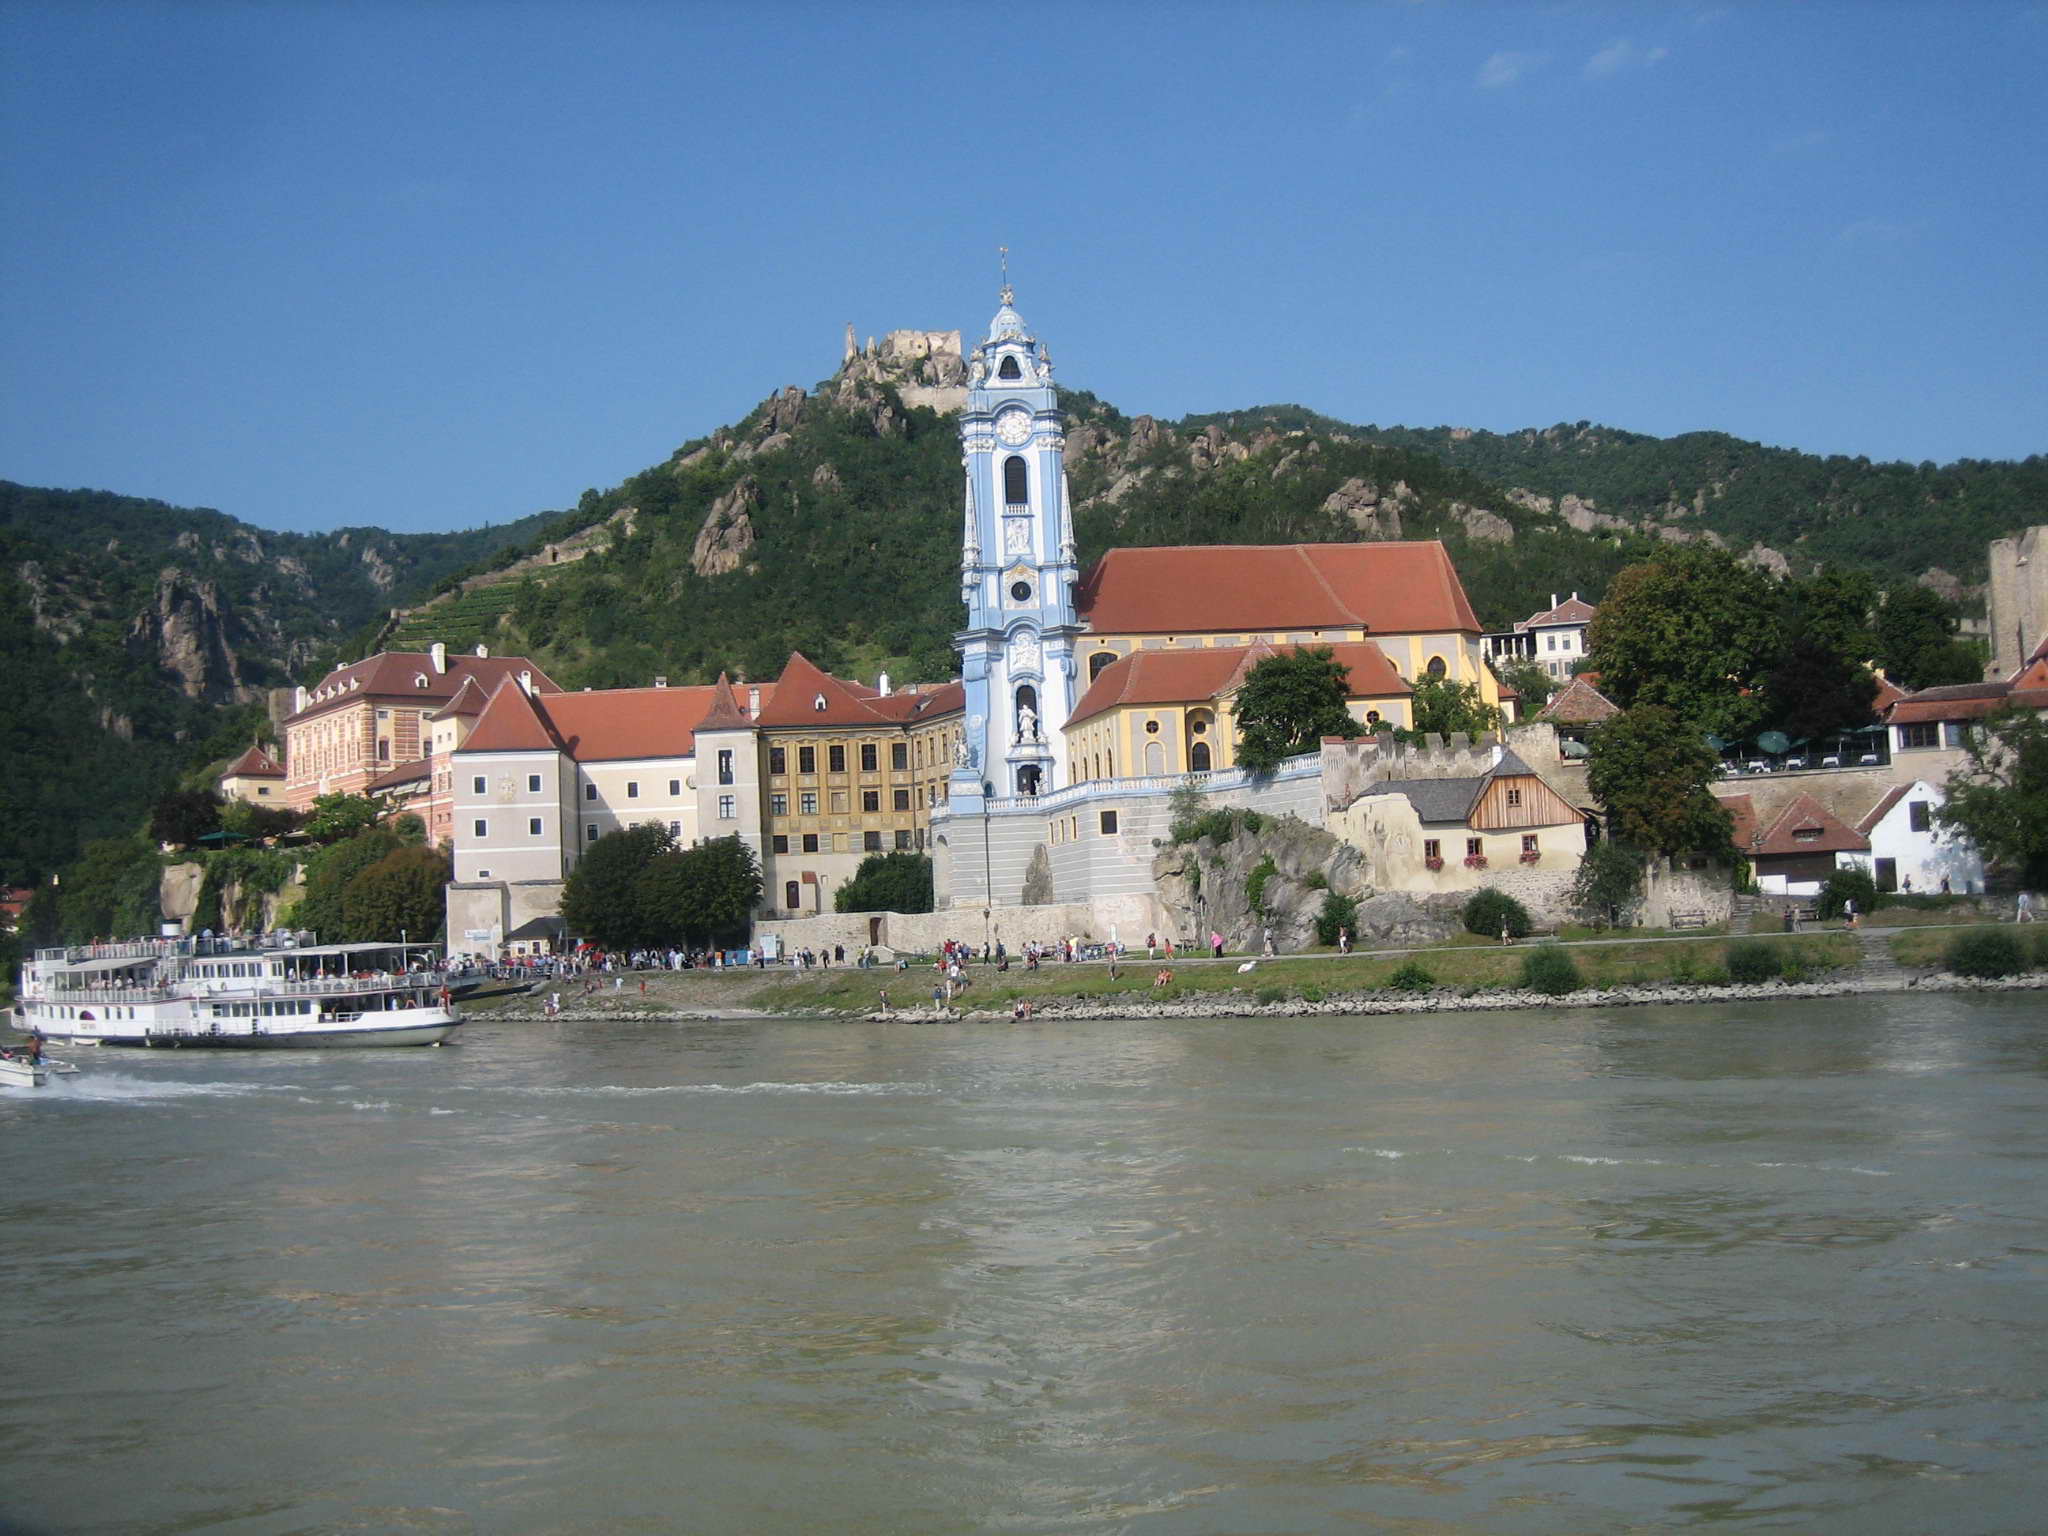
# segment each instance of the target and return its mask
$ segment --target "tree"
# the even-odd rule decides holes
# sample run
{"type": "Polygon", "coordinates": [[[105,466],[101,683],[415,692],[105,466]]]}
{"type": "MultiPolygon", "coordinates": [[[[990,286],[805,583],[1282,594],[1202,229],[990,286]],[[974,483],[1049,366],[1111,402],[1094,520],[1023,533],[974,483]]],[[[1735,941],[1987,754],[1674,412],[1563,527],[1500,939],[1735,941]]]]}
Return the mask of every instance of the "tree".
{"type": "Polygon", "coordinates": [[[401,937],[432,943],[445,923],[445,887],[452,874],[448,858],[425,847],[406,846],[395,849],[353,877],[343,890],[344,932],[354,942],[398,941],[401,937]]]}
{"type": "Polygon", "coordinates": [[[1499,682],[1520,696],[1520,718],[1529,719],[1545,706],[1562,685],[1541,664],[1526,658],[1490,662],[1499,682]]]}
{"type": "Polygon", "coordinates": [[[1609,718],[1593,732],[1588,745],[1588,785],[1605,809],[1616,841],[1667,856],[1690,852],[1720,853],[1730,847],[1730,817],[1708,789],[1718,776],[1721,762],[1696,729],[1668,708],[1642,704],[1609,718]]]}
{"type": "Polygon", "coordinates": [[[1575,876],[1568,899],[1573,914],[1594,928],[1623,926],[1639,901],[1645,883],[1642,856],[1620,844],[1604,838],[1586,850],[1575,876]]]}
{"type": "Polygon", "coordinates": [[[1965,835],[1988,860],[2029,889],[2048,886],[2048,721],[2023,710],[2002,711],[1966,737],[1967,761],[1951,774],[1945,786],[1946,801],[1933,814],[1939,825],[1965,835]]]}
{"type": "Polygon", "coordinates": [[[107,939],[130,939],[154,935],[161,917],[160,898],[162,860],[154,849],[137,837],[97,840],[87,845],[83,857],[63,874],[60,903],[62,937],[66,943],[78,944],[107,939]]]}
{"type": "Polygon", "coordinates": [[[1888,678],[1900,687],[1910,689],[1982,680],[1982,668],[1968,647],[1956,642],[1961,617],[1957,606],[1930,589],[1915,584],[1891,589],[1874,618],[1875,656],[1888,678]],[[1968,675],[1953,675],[1961,669],[1968,675]]]}
{"type": "Polygon", "coordinates": [[[1459,682],[1425,675],[1417,678],[1412,687],[1411,706],[1414,732],[1443,734],[1463,733],[1474,737],[1497,730],[1502,722],[1499,707],[1484,703],[1476,682],[1459,682]]]}
{"type": "Polygon", "coordinates": [[[341,842],[379,825],[388,809],[381,801],[370,797],[331,792],[316,798],[301,828],[308,838],[319,844],[332,844],[341,842]]]}
{"type": "Polygon", "coordinates": [[[877,912],[923,913],[933,911],[933,874],[931,858],[908,851],[869,855],[860,865],[852,879],[839,887],[834,896],[835,910],[842,913],[877,912]]]}
{"type": "Polygon", "coordinates": [[[1792,634],[1764,683],[1769,719],[1775,727],[1798,741],[1822,738],[1871,725],[1878,684],[1876,677],[1853,655],[1837,650],[1811,633],[1792,634]]]}
{"type": "Polygon", "coordinates": [[[675,839],[663,823],[649,822],[611,832],[589,846],[564,885],[560,915],[570,933],[612,949],[627,949],[665,941],[649,929],[639,887],[640,876],[655,859],[676,851],[675,839]]]}
{"type": "Polygon", "coordinates": [[[222,828],[224,804],[220,795],[211,789],[172,790],[157,800],[152,808],[148,830],[152,842],[179,848],[191,848],[201,837],[222,828]]]}
{"type": "Polygon", "coordinates": [[[319,850],[306,863],[304,892],[289,916],[297,928],[309,930],[325,942],[341,942],[350,933],[345,903],[346,890],[355,877],[400,847],[398,839],[386,829],[373,828],[319,850]]]}
{"type": "Polygon", "coordinates": [[[671,849],[652,858],[638,875],[634,891],[644,935],[638,942],[666,945],[676,943],[706,945],[746,936],[761,893],[761,871],[752,849],[736,835],[702,842],[688,849],[671,849]]]}
{"type": "Polygon", "coordinates": [[[1363,729],[1347,712],[1348,669],[1336,661],[1331,647],[1304,647],[1268,657],[1252,668],[1236,696],[1235,709],[1238,733],[1237,762],[1254,773],[1270,772],[1283,758],[1313,750],[1327,734],[1355,739],[1363,729]]]}
{"type": "Polygon", "coordinates": [[[301,820],[300,814],[282,805],[270,805],[251,800],[236,799],[223,807],[220,820],[222,829],[257,840],[265,840],[295,832],[301,820]]]}
{"type": "Polygon", "coordinates": [[[1770,579],[1711,544],[1691,544],[1664,549],[1646,563],[1627,567],[1616,576],[1589,629],[1589,644],[1602,691],[1625,710],[1641,704],[1661,707],[1704,730],[1735,740],[1749,735],[1758,721],[1762,679],[1779,650],[1778,604],[1770,579]]]}

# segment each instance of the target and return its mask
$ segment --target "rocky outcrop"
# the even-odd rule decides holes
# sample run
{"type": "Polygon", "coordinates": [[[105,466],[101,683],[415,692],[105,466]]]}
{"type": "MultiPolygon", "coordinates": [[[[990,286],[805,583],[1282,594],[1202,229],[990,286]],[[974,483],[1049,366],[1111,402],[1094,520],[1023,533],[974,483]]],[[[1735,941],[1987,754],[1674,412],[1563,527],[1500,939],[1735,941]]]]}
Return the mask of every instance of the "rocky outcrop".
{"type": "Polygon", "coordinates": [[[740,569],[757,541],[751,516],[759,507],[760,495],[756,481],[746,477],[714,501],[699,532],[693,548],[692,563],[697,575],[707,577],[721,575],[740,569]]]}
{"type": "Polygon", "coordinates": [[[1035,847],[1028,864],[1021,894],[1021,903],[1026,906],[1049,905],[1055,901],[1053,875],[1048,849],[1043,843],[1035,847]]]}
{"type": "Polygon", "coordinates": [[[1500,515],[1488,510],[1454,502],[1449,509],[1451,515],[1465,530],[1468,536],[1476,540],[1490,542],[1512,542],[1515,536],[1514,526],[1500,515]]]}
{"type": "Polygon", "coordinates": [[[1780,579],[1789,577],[1791,568],[1789,559],[1781,552],[1766,545],[1756,544],[1741,559],[1740,563],[1765,572],[1780,579]]]}
{"type": "Polygon", "coordinates": [[[209,581],[192,578],[175,566],[160,571],[151,601],[130,623],[126,641],[130,654],[169,674],[186,697],[214,702],[240,702],[257,697],[258,692],[243,685],[240,660],[231,641],[229,621],[223,614],[216,586],[209,581]]]}
{"type": "Polygon", "coordinates": [[[1320,505],[1324,513],[1345,518],[1366,538],[1376,540],[1398,540],[1402,538],[1401,497],[1393,492],[1383,497],[1377,485],[1358,477],[1348,479],[1320,505]]]}

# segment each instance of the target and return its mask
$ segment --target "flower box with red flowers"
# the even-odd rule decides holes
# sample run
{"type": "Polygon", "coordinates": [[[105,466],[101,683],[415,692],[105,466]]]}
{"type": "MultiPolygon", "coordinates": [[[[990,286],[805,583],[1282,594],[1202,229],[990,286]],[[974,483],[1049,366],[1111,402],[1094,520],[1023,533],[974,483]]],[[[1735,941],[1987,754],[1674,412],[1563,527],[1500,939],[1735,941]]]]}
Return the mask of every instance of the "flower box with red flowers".
{"type": "Polygon", "coordinates": [[[1481,854],[1467,855],[1463,861],[1465,867],[1472,869],[1485,869],[1488,864],[1487,856],[1481,854]]]}
{"type": "Polygon", "coordinates": [[[1522,851],[1520,855],[1520,862],[1524,864],[1534,864],[1540,861],[1541,855],[1539,850],[1532,849],[1522,851]]]}
{"type": "Polygon", "coordinates": [[[1440,871],[1444,866],[1444,860],[1440,857],[1433,857],[1425,858],[1425,867],[1431,871],[1440,871]]]}

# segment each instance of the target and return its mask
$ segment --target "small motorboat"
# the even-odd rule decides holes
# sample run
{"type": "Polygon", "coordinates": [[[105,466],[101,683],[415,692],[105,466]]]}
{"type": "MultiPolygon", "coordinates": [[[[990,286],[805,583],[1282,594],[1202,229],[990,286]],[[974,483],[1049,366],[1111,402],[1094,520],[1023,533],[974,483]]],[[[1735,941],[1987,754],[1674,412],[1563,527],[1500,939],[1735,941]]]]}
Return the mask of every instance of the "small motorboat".
{"type": "Polygon", "coordinates": [[[0,1086],[36,1088],[44,1086],[55,1064],[41,1060],[32,1060],[27,1056],[9,1052],[0,1056],[0,1086]]]}

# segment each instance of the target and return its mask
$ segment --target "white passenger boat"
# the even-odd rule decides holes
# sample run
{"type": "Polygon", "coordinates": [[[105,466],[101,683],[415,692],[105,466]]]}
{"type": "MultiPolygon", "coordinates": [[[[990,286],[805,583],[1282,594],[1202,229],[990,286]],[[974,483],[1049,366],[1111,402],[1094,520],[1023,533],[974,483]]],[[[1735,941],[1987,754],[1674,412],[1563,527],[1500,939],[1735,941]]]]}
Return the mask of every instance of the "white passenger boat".
{"type": "Polygon", "coordinates": [[[84,1045],[267,1049],[441,1044],[462,1022],[430,946],[390,944],[318,945],[311,934],[276,934],[243,938],[175,937],[40,950],[22,970],[18,1009],[22,1029],[38,1028],[48,1040],[84,1045]]]}

